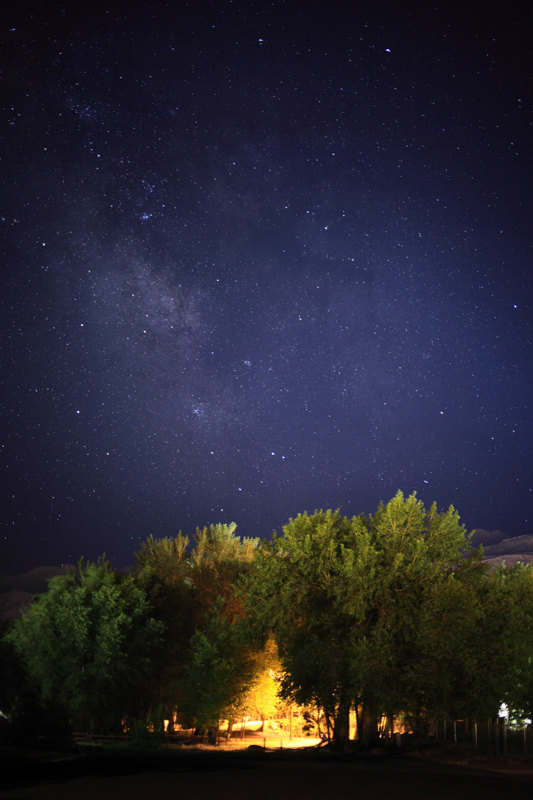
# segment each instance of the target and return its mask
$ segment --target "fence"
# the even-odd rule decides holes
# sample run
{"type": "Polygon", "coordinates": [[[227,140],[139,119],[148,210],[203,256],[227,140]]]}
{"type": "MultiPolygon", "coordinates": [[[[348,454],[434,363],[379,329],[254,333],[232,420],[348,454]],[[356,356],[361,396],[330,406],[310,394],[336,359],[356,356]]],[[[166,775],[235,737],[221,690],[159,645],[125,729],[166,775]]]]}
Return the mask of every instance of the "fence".
{"type": "Polygon", "coordinates": [[[436,728],[436,739],[444,743],[463,745],[467,744],[485,754],[495,756],[522,756],[533,757],[533,725],[529,724],[519,728],[509,727],[505,718],[480,722],[474,722],[467,720],[447,720],[439,721],[436,728]]]}

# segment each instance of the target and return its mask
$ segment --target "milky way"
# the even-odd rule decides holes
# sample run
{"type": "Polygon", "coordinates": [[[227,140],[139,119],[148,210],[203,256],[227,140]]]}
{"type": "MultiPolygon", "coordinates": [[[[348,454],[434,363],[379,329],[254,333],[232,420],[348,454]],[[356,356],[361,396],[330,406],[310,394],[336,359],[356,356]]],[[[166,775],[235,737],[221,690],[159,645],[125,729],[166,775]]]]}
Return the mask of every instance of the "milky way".
{"type": "Polygon", "coordinates": [[[264,537],[300,511],[339,506],[345,514],[369,512],[401,488],[443,508],[454,503],[467,527],[499,528],[511,535],[530,533],[532,519],[531,454],[531,93],[528,81],[530,29],[519,11],[469,3],[386,3],[334,13],[317,4],[202,2],[110,4],[104,13],[57,4],[17,3],[4,18],[1,43],[5,70],[1,135],[3,172],[1,307],[2,491],[0,572],[108,553],[118,566],[131,563],[142,538],[192,532],[196,525],[235,520],[239,534],[264,537]]]}

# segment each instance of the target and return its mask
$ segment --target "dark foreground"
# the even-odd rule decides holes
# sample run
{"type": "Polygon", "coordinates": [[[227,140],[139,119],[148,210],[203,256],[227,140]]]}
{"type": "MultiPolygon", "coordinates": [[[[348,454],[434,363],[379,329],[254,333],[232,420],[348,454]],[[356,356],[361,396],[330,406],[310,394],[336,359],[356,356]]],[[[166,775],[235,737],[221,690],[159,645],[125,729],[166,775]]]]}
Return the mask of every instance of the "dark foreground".
{"type": "Polygon", "coordinates": [[[326,752],[240,753],[182,751],[169,752],[80,755],[29,754],[22,750],[6,750],[0,756],[0,798],[15,800],[108,800],[125,797],[129,800],[188,797],[215,797],[219,800],[301,800],[323,800],[330,797],[363,800],[415,800],[431,798],[448,798],[452,800],[485,800],[527,798],[533,797],[533,768],[522,763],[494,764],[500,771],[489,770],[483,762],[468,766],[455,763],[445,763],[431,758],[370,756],[366,758],[334,755],[326,752]]]}

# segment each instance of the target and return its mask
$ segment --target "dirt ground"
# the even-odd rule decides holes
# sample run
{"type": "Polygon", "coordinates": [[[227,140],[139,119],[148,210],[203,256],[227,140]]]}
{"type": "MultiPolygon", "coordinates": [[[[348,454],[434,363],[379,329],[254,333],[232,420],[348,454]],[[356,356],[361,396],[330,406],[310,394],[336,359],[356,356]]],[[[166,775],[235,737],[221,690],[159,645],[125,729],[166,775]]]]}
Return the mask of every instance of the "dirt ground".
{"type": "Polygon", "coordinates": [[[215,797],[219,800],[309,800],[329,798],[353,798],[359,800],[415,800],[431,798],[454,800],[513,800],[533,797],[533,765],[520,760],[491,762],[479,760],[470,764],[453,763],[422,757],[340,756],[322,752],[228,753],[199,752],[142,754],[122,756],[104,754],[88,757],[38,754],[32,758],[15,751],[3,753],[0,762],[0,800],[108,800],[125,797],[129,800],[188,797],[215,797]]]}

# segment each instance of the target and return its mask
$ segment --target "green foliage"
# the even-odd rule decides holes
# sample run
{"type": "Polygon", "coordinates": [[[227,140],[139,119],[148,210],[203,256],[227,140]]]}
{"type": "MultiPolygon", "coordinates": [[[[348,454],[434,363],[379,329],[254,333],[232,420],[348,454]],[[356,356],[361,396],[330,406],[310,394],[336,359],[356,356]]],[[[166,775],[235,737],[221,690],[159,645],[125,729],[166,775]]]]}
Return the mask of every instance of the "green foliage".
{"type": "Polygon", "coordinates": [[[12,713],[12,711],[16,705],[17,699],[26,689],[26,683],[23,665],[19,656],[16,652],[12,642],[8,641],[7,634],[11,625],[5,620],[0,620],[0,712],[5,717],[12,713]]]}
{"type": "Polygon", "coordinates": [[[196,627],[198,620],[198,610],[196,605],[194,588],[191,581],[191,563],[188,548],[189,540],[180,533],[176,538],[155,539],[151,537],[142,543],[140,552],[136,554],[137,564],[137,580],[148,596],[157,619],[163,622],[165,629],[163,644],[154,665],[154,676],[157,702],[162,704],[171,719],[171,712],[181,703],[180,681],[183,668],[188,656],[189,641],[196,627]]]}
{"type": "MultiPolygon", "coordinates": [[[[271,636],[267,641],[262,649],[252,651],[252,677],[249,688],[242,700],[242,706],[246,713],[254,719],[271,719],[277,716],[283,703],[282,699],[279,695],[279,683],[281,676],[281,668],[276,645],[274,640],[271,636]]],[[[249,642],[248,630],[245,633],[246,641],[249,642]]]]}
{"type": "Polygon", "coordinates": [[[515,716],[533,719],[533,565],[518,563],[513,566],[502,565],[490,573],[483,596],[485,612],[483,635],[478,641],[479,658],[488,674],[483,676],[483,680],[491,688],[495,703],[504,701],[515,716]]]}
{"type": "Polygon", "coordinates": [[[443,652],[443,641],[441,637],[442,620],[454,612],[459,627],[452,626],[443,631],[448,656],[456,664],[462,655],[458,633],[463,630],[464,604],[467,600],[465,579],[479,562],[479,557],[471,553],[469,538],[453,507],[440,514],[434,503],[428,511],[414,494],[406,498],[399,492],[388,504],[380,504],[375,514],[368,518],[368,528],[376,558],[373,589],[367,616],[367,644],[368,678],[362,697],[372,706],[389,714],[410,711],[416,716],[436,702],[439,692],[443,698],[443,684],[438,655],[443,652]],[[433,637],[434,631],[439,631],[437,641],[433,637]],[[462,604],[457,595],[462,592],[462,604]]]}
{"type": "Polygon", "coordinates": [[[160,748],[164,740],[164,722],[162,710],[162,706],[159,704],[143,718],[137,718],[132,721],[129,730],[129,741],[131,746],[135,749],[144,750],[160,748]]]}
{"type": "Polygon", "coordinates": [[[177,537],[171,538],[156,539],[151,535],[141,545],[141,551],[135,555],[139,570],[149,566],[154,573],[172,583],[180,580],[188,564],[187,548],[190,540],[179,532],[177,537]]]}
{"type": "Polygon", "coordinates": [[[240,539],[235,533],[235,522],[228,525],[223,524],[211,525],[202,529],[197,528],[194,538],[195,546],[191,553],[191,566],[190,579],[195,591],[195,602],[200,614],[206,614],[219,597],[224,599],[224,616],[233,619],[242,616],[242,606],[235,590],[242,577],[250,570],[258,543],[257,539],[246,538],[240,539]]]}
{"type": "Polygon", "coordinates": [[[237,537],[234,522],[197,529],[191,544],[181,533],[174,539],[148,538],[140,547],[135,574],[120,576],[102,556],[95,565],[81,560],[77,569],[51,580],[47,593],[38,596],[26,614],[12,625],[0,643],[0,668],[11,688],[1,687],[0,702],[17,714],[23,728],[36,691],[40,699],[42,720],[56,720],[59,731],[66,711],[72,724],[100,730],[118,729],[125,720],[138,747],[160,742],[163,716],[170,718],[176,708],[215,740],[220,719],[236,720],[248,708],[259,714],[270,713],[280,699],[322,710],[339,746],[347,741],[349,708],[359,708],[361,739],[371,739],[379,716],[404,715],[420,733],[430,717],[493,718],[504,700],[517,716],[533,716],[533,571],[530,565],[490,569],[482,561],[481,549],[475,552],[454,508],[439,513],[434,503],[428,510],[414,493],[407,498],[400,492],[372,515],[347,518],[332,510],[297,515],[266,543],[237,537]],[[268,663],[276,665],[276,681],[266,677],[268,663]],[[18,670],[22,680],[10,680],[18,670]]]}
{"type": "MultiPolygon", "coordinates": [[[[348,519],[336,511],[317,511],[313,515],[301,514],[284,526],[282,538],[274,534],[272,541],[263,545],[257,560],[257,567],[248,580],[245,594],[247,611],[257,631],[274,630],[284,674],[282,693],[300,703],[317,703],[334,721],[338,744],[346,739],[347,708],[361,703],[375,720],[377,713],[392,713],[405,707],[407,702],[416,707],[427,703],[428,693],[436,687],[426,685],[421,693],[414,681],[423,673],[419,663],[429,658],[421,637],[421,630],[439,626],[441,594],[449,581],[462,573],[470,542],[454,508],[439,514],[434,504],[428,511],[414,494],[406,499],[400,491],[388,504],[381,504],[373,516],[348,519]]],[[[457,641],[447,642],[456,657],[457,641]]]]}
{"type": "Polygon", "coordinates": [[[248,648],[242,636],[242,630],[238,623],[231,622],[224,616],[222,603],[218,601],[208,612],[203,629],[196,630],[190,642],[190,657],[184,672],[183,691],[185,700],[181,708],[183,712],[196,722],[197,727],[203,730],[216,729],[221,718],[232,718],[236,707],[244,694],[250,681],[252,661],[248,657],[248,648]]]}
{"type": "Polygon", "coordinates": [[[38,596],[30,608],[13,626],[7,637],[21,657],[29,675],[39,690],[43,701],[64,707],[75,723],[103,729],[119,725],[123,715],[135,714],[138,706],[148,702],[152,672],[152,658],[160,645],[163,628],[162,623],[153,618],[146,594],[132,576],[119,576],[102,557],[96,564],[79,562],[78,569],[52,579],[47,593],[38,596]]]}
{"type": "Polygon", "coordinates": [[[236,562],[240,563],[250,561],[258,544],[258,540],[247,537],[241,538],[234,535],[237,525],[233,522],[228,524],[212,524],[201,529],[197,527],[194,539],[195,543],[195,548],[191,555],[192,561],[196,566],[206,563],[216,565],[236,562]]]}
{"type": "Polygon", "coordinates": [[[345,716],[353,698],[352,686],[361,680],[357,674],[361,665],[354,658],[355,641],[360,637],[360,626],[364,623],[365,589],[371,586],[375,559],[363,520],[342,518],[338,511],[320,511],[313,515],[301,514],[283,527],[283,537],[273,536],[273,540],[263,546],[257,560],[257,567],[246,584],[246,606],[251,619],[263,630],[271,627],[275,634],[284,675],[281,686],[282,695],[301,704],[317,704],[338,721],[345,716]]]}
{"type": "Polygon", "coordinates": [[[235,523],[212,525],[196,530],[192,548],[188,550],[188,540],[180,534],[176,539],[146,540],[138,554],[139,578],[167,627],[164,655],[159,666],[159,697],[170,714],[176,706],[200,727],[214,729],[223,713],[231,713],[248,685],[251,657],[244,635],[242,604],[236,592],[236,587],[244,574],[250,571],[258,540],[237,537],[235,523]]]}

